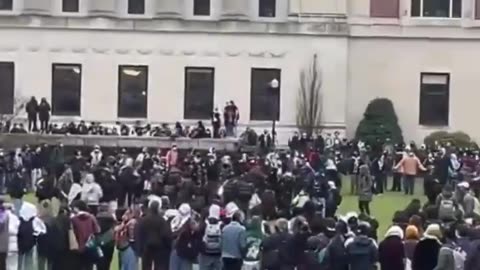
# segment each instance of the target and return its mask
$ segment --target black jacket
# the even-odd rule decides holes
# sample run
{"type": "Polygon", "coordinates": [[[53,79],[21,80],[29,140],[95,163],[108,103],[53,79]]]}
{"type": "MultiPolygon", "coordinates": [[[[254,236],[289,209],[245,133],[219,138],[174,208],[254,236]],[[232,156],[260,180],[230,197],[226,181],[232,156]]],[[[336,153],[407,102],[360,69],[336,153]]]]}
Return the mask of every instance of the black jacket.
{"type": "Polygon", "coordinates": [[[438,258],[439,251],[442,245],[435,239],[429,239],[427,238],[420,241],[417,245],[414,252],[414,256],[412,262],[412,270],[432,270],[436,267],[438,258]]]}

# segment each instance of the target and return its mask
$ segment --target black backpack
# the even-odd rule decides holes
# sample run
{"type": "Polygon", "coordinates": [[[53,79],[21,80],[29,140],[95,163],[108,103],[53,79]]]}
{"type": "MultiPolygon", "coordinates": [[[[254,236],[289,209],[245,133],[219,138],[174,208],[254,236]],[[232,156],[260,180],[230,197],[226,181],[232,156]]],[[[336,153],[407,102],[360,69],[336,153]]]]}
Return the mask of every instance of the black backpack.
{"type": "Polygon", "coordinates": [[[49,258],[54,258],[56,254],[60,248],[59,238],[56,221],[52,218],[51,220],[45,221],[46,233],[42,234],[37,237],[37,250],[38,254],[44,257],[49,258]]]}
{"type": "Polygon", "coordinates": [[[33,225],[33,221],[35,217],[33,217],[28,220],[24,220],[23,218],[20,218],[20,224],[18,230],[18,246],[19,252],[20,254],[24,254],[32,250],[35,245],[36,241],[36,239],[34,235],[33,225]]]}

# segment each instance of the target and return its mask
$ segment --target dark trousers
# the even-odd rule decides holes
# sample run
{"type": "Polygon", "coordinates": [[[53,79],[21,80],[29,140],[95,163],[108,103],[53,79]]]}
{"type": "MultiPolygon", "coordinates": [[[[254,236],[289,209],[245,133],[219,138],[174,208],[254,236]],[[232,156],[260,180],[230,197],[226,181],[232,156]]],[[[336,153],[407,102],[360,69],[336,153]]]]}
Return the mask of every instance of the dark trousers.
{"type": "Polygon", "coordinates": [[[28,115],[28,130],[31,131],[36,131],[38,130],[37,123],[37,115],[35,114],[31,115],[28,115]]]}
{"type": "Polygon", "coordinates": [[[40,118],[41,130],[42,131],[44,132],[48,130],[49,120],[49,118],[42,118],[41,120],[40,118]]]}
{"type": "Polygon", "coordinates": [[[393,183],[391,191],[396,192],[400,192],[401,190],[401,184],[402,174],[400,173],[394,173],[393,176],[393,183]]]}
{"type": "Polygon", "coordinates": [[[359,201],[358,204],[359,209],[361,213],[364,213],[370,216],[370,208],[369,206],[370,202],[368,201],[359,201]]]}
{"type": "Polygon", "coordinates": [[[121,187],[120,193],[118,201],[118,207],[123,208],[121,207],[125,207],[125,203],[127,203],[127,206],[130,206],[134,204],[135,194],[133,189],[128,187],[121,187]]]}
{"type": "Polygon", "coordinates": [[[0,270],[7,270],[6,263],[7,253],[0,253],[0,270]]]}
{"type": "Polygon", "coordinates": [[[224,258],[222,259],[223,263],[223,270],[241,270],[243,265],[243,260],[241,259],[228,258],[224,258]]]}
{"type": "Polygon", "coordinates": [[[164,254],[164,252],[160,251],[161,250],[151,248],[147,248],[144,252],[143,256],[142,257],[142,269],[145,270],[166,270],[168,269],[169,261],[169,257],[164,254]]]}
{"type": "Polygon", "coordinates": [[[68,270],[93,270],[93,263],[87,255],[88,254],[81,253],[79,254],[74,254],[70,263],[69,266],[68,270]]]}
{"type": "Polygon", "coordinates": [[[414,184],[415,179],[415,175],[404,175],[404,189],[405,195],[412,195],[414,194],[414,190],[415,182],[414,184]]]}
{"type": "Polygon", "coordinates": [[[59,270],[70,269],[72,260],[73,253],[67,251],[58,255],[52,262],[52,270],[59,270]]]}
{"type": "Polygon", "coordinates": [[[110,270],[110,268],[114,251],[114,245],[112,244],[110,245],[102,246],[101,248],[103,253],[103,257],[101,258],[97,264],[97,270],[110,270]]]}
{"type": "Polygon", "coordinates": [[[378,194],[383,194],[386,186],[386,175],[381,173],[375,176],[375,193],[378,194]]]}

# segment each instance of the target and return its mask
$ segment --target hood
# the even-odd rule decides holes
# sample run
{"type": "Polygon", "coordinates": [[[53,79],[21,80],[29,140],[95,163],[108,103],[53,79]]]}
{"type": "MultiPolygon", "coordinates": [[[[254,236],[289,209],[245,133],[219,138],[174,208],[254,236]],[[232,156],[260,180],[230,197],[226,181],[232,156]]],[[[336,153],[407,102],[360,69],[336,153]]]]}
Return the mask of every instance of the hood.
{"type": "Polygon", "coordinates": [[[239,207],[233,202],[231,202],[227,204],[225,208],[226,216],[228,218],[232,218],[235,213],[239,210],[239,207]]]}
{"type": "Polygon", "coordinates": [[[211,218],[220,219],[220,216],[221,210],[220,206],[216,205],[217,204],[212,204],[209,209],[209,213],[208,218],[211,218]]]}
{"type": "Polygon", "coordinates": [[[85,177],[85,183],[87,184],[91,184],[95,182],[95,180],[93,174],[87,174],[85,177]]]}
{"type": "Polygon", "coordinates": [[[395,226],[390,227],[387,231],[385,235],[385,238],[393,236],[396,236],[402,239],[404,238],[404,234],[402,229],[398,226],[395,225],[395,226]]]}

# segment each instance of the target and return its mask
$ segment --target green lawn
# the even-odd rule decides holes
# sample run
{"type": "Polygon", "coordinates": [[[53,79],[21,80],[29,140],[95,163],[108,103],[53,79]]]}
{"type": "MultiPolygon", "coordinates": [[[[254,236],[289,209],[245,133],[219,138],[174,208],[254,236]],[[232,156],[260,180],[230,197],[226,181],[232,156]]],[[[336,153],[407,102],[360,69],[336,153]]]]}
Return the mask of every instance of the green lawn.
{"type": "MultiPolygon", "coordinates": [[[[382,239],[386,231],[391,224],[393,213],[398,210],[404,209],[413,198],[417,198],[424,201],[423,191],[421,183],[421,179],[416,179],[415,195],[409,196],[404,195],[403,192],[388,192],[380,196],[374,196],[373,200],[370,206],[371,214],[379,221],[380,225],[378,233],[379,238],[382,239]]],[[[349,195],[350,189],[349,191],[350,186],[348,182],[349,177],[345,177],[344,180],[343,200],[338,211],[341,215],[351,211],[358,211],[358,201],[357,196],[349,195]]],[[[115,253],[113,258],[111,270],[119,270],[118,263],[117,253],[115,253]]],[[[36,202],[36,199],[33,194],[29,194],[26,198],[27,201],[36,202]]],[[[388,187],[392,186],[390,177],[388,187]]]]}

